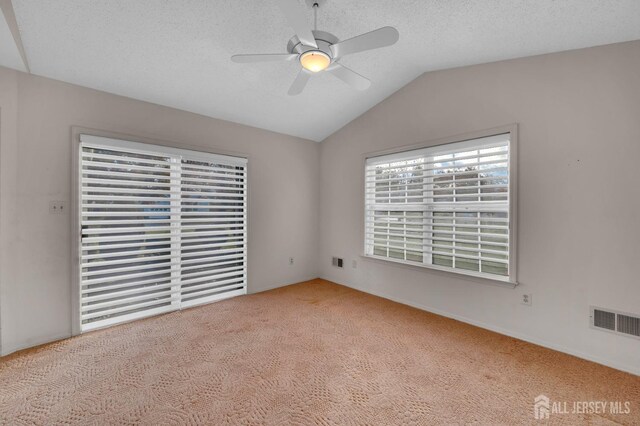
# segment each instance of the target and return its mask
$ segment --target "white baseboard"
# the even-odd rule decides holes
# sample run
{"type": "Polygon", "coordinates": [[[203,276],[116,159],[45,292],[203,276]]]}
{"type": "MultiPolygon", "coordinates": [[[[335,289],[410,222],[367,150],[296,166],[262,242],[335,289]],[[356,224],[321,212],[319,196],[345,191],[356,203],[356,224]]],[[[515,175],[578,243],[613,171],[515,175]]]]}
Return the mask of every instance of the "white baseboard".
{"type": "Polygon", "coordinates": [[[58,341],[72,337],[72,335],[67,333],[62,333],[64,334],[59,334],[45,337],[40,339],[36,339],[27,343],[20,344],[6,348],[4,344],[0,353],[0,356],[6,356],[18,351],[31,348],[37,346],[58,341]]]}
{"type": "Polygon", "coordinates": [[[533,337],[498,327],[468,318],[417,303],[413,301],[409,301],[393,296],[388,295],[381,292],[361,288],[361,287],[338,282],[328,278],[320,278],[360,291],[380,297],[425,311],[456,320],[488,330],[560,352],[593,362],[632,374],[640,376],[640,366],[636,365],[627,365],[614,362],[577,351],[533,337]]]}
{"type": "Polygon", "coordinates": [[[298,280],[292,282],[281,284],[283,283],[276,284],[261,288],[258,290],[252,290],[247,294],[255,294],[271,290],[278,288],[287,286],[300,283],[314,280],[320,278],[317,276],[312,276],[314,277],[310,278],[298,280]]]}

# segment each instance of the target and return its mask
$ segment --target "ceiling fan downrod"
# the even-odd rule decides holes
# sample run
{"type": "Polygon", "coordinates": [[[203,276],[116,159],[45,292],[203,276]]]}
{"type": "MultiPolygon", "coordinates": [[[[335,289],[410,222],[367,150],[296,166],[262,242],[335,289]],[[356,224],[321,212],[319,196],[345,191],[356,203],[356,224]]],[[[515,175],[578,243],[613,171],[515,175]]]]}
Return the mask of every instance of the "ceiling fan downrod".
{"type": "Polygon", "coordinates": [[[314,12],[314,30],[318,31],[317,30],[317,11],[319,7],[319,3],[315,1],[312,7],[314,12]]]}

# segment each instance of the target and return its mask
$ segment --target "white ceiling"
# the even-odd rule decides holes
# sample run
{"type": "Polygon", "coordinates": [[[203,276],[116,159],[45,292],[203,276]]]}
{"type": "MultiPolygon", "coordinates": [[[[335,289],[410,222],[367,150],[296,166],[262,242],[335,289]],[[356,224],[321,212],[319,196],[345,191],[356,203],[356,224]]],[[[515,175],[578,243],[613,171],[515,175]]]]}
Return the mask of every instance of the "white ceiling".
{"type": "MultiPolygon", "coordinates": [[[[359,93],[327,73],[313,77],[302,96],[289,97],[287,91],[297,72],[296,62],[249,64],[233,64],[229,58],[236,53],[284,53],[292,31],[273,1],[239,0],[12,0],[31,71],[36,74],[134,98],[317,141],[322,140],[424,72],[435,70],[631,40],[640,39],[640,0],[328,0],[319,12],[318,27],[344,39],[387,25],[395,26],[400,31],[400,41],[392,47],[345,57],[342,63],[373,80],[372,88],[359,93]]],[[[15,53],[6,56],[1,49],[3,65],[11,66],[15,53]]]]}

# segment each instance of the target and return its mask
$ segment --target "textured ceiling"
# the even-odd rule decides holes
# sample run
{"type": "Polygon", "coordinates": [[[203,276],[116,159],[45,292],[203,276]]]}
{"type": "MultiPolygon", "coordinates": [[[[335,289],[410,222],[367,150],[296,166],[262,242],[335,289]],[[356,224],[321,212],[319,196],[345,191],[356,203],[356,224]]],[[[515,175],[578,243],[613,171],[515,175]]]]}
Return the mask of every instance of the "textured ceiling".
{"type": "Polygon", "coordinates": [[[392,47],[345,57],[342,63],[373,80],[372,85],[366,92],[357,92],[327,73],[313,78],[302,95],[289,97],[287,91],[298,70],[296,62],[248,64],[231,63],[229,57],[237,53],[284,53],[287,40],[294,34],[272,0],[54,0],[13,0],[15,12],[32,73],[113,93],[266,129],[320,141],[424,72],[428,71],[624,41],[640,39],[640,0],[327,0],[319,12],[318,27],[343,39],[387,25],[395,26],[400,31],[400,41],[392,47]]]}

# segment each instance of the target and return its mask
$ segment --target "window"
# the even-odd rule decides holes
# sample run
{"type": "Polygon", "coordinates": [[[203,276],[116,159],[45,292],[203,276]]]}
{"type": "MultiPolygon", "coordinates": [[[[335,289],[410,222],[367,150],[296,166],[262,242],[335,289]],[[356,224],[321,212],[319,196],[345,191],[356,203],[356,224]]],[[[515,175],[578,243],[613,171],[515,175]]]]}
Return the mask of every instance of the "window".
{"type": "Polygon", "coordinates": [[[81,134],[79,158],[79,213],[82,237],[79,246],[80,270],[80,330],[84,331],[246,293],[246,159],[130,142],[81,134]]]}
{"type": "Polygon", "coordinates": [[[512,217],[512,190],[510,133],[368,158],[366,162],[365,181],[365,255],[377,258],[505,281],[515,282],[511,225],[512,217]]]}

